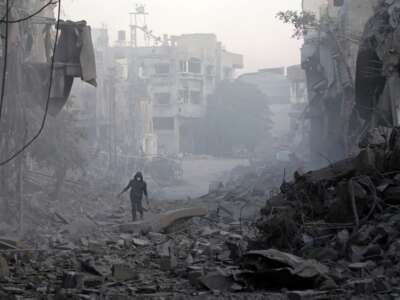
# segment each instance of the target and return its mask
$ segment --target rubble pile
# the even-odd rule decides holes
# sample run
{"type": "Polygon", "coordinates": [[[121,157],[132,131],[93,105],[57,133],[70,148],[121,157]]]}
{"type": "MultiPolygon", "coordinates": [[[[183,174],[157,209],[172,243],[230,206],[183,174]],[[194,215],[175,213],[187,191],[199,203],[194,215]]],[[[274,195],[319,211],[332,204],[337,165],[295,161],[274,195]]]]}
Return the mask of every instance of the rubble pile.
{"type": "MultiPolygon", "coordinates": [[[[247,250],[247,241],[236,224],[229,225],[207,217],[180,221],[163,229],[162,232],[146,232],[124,233],[111,230],[104,232],[103,238],[95,239],[90,236],[72,240],[68,225],[59,230],[58,235],[48,235],[49,244],[40,249],[32,249],[24,245],[15,243],[11,240],[0,240],[0,299],[208,299],[204,297],[222,297],[224,293],[241,292],[250,292],[251,275],[256,272],[242,269],[245,263],[250,267],[257,255],[269,255],[269,259],[286,260],[277,253],[248,253],[248,258],[242,260],[243,255],[247,250]]],[[[269,294],[261,292],[253,296],[268,300],[269,294]]],[[[290,265],[299,263],[291,257],[290,265]]],[[[235,299],[247,299],[242,294],[235,299]]]]}
{"type": "Polygon", "coordinates": [[[145,215],[149,218],[140,222],[129,223],[129,209],[108,200],[108,205],[101,208],[106,199],[92,200],[100,206],[89,213],[61,214],[57,210],[49,212],[55,217],[32,236],[33,243],[28,238],[21,242],[6,238],[0,239],[0,299],[219,299],[349,299],[388,299],[400,297],[400,233],[400,128],[378,128],[369,132],[360,144],[361,150],[359,154],[319,170],[304,173],[295,171],[291,182],[287,182],[284,174],[295,168],[295,164],[276,164],[251,173],[249,168],[236,169],[229,181],[201,198],[178,201],[154,201],[145,215]],[[278,192],[273,191],[273,185],[281,185],[278,192]]]}
{"type": "Polygon", "coordinates": [[[260,167],[248,166],[241,166],[237,167],[230,172],[228,179],[223,182],[217,182],[211,187],[210,192],[206,197],[214,197],[218,199],[223,199],[229,201],[234,201],[240,199],[263,199],[263,200],[276,190],[282,183],[282,181],[291,180],[290,174],[293,174],[296,169],[302,168],[300,161],[294,161],[292,160],[287,162],[273,161],[264,164],[260,167]]]}
{"type": "Polygon", "coordinates": [[[281,193],[268,200],[265,207],[261,211],[261,217],[256,224],[259,230],[258,248],[274,248],[291,253],[307,259],[314,259],[330,267],[330,275],[343,292],[370,295],[390,295],[399,298],[400,274],[400,232],[400,128],[376,128],[369,132],[360,144],[361,149],[358,155],[333,164],[323,169],[309,172],[305,174],[295,173],[293,182],[281,184],[281,193]]]}

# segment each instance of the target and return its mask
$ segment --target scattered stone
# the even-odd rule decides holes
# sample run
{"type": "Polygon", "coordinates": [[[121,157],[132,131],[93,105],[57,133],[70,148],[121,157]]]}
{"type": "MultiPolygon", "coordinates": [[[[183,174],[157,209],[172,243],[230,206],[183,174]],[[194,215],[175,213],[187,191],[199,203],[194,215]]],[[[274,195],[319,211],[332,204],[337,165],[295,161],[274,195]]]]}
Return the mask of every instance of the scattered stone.
{"type": "Polygon", "coordinates": [[[229,291],[234,283],[234,281],[229,277],[224,274],[221,274],[221,272],[217,271],[213,272],[211,272],[204,276],[199,279],[200,282],[203,286],[212,291],[229,291]]]}
{"type": "Polygon", "coordinates": [[[142,247],[150,245],[150,242],[146,240],[135,238],[133,238],[132,241],[135,246],[140,246],[142,247]]]}
{"type": "Polygon", "coordinates": [[[95,276],[84,276],[83,281],[83,287],[86,289],[92,289],[97,288],[103,285],[104,281],[104,279],[103,277],[95,276]]]}
{"type": "Polygon", "coordinates": [[[147,235],[147,236],[151,242],[158,244],[159,244],[166,241],[167,239],[166,235],[160,233],[150,232],[147,235]]]}
{"type": "Polygon", "coordinates": [[[116,264],[112,266],[112,276],[118,281],[124,281],[134,279],[138,276],[136,271],[132,269],[129,265],[123,264],[116,264]]]}
{"type": "Polygon", "coordinates": [[[16,287],[10,286],[3,286],[1,287],[0,287],[3,291],[11,295],[20,295],[24,294],[24,289],[16,287]]]}
{"type": "Polygon", "coordinates": [[[83,274],[82,276],[81,274],[74,272],[65,272],[63,273],[62,284],[62,288],[67,289],[76,289],[81,287],[82,285],[83,274]]]}
{"type": "Polygon", "coordinates": [[[94,275],[101,276],[103,275],[97,267],[94,262],[94,259],[92,258],[87,258],[89,259],[81,260],[80,262],[82,271],[89,273],[94,275]]]}
{"type": "Polygon", "coordinates": [[[353,291],[356,294],[360,295],[371,294],[373,293],[375,289],[374,284],[374,280],[372,279],[363,279],[361,280],[354,280],[349,282],[348,285],[353,291]]]}
{"type": "Polygon", "coordinates": [[[3,278],[8,277],[10,273],[7,261],[3,256],[0,256],[0,279],[3,278]]]}
{"type": "Polygon", "coordinates": [[[8,250],[17,249],[19,246],[20,242],[14,239],[8,238],[1,237],[3,238],[0,238],[0,250],[8,250]]]}
{"type": "Polygon", "coordinates": [[[321,299],[329,299],[328,297],[328,293],[326,292],[322,292],[313,290],[309,290],[307,291],[291,291],[286,294],[288,299],[291,300],[302,300],[321,299]]]}
{"type": "Polygon", "coordinates": [[[157,291],[157,287],[153,285],[145,285],[137,288],[136,293],[139,294],[155,294],[157,291]]]}

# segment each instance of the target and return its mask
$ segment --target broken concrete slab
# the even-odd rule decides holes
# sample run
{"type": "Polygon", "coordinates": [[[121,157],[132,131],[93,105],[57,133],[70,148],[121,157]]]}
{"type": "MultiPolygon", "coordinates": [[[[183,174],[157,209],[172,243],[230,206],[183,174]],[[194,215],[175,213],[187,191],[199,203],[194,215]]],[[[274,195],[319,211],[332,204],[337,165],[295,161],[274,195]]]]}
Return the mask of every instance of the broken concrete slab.
{"type": "Polygon", "coordinates": [[[161,232],[165,230],[176,222],[181,220],[188,219],[195,217],[202,217],[207,215],[208,211],[207,208],[197,207],[195,208],[187,208],[171,211],[155,216],[153,219],[144,221],[130,223],[118,225],[114,228],[119,231],[128,233],[133,232],[137,233],[145,231],[146,232],[161,232]]]}
{"type": "Polygon", "coordinates": [[[200,266],[189,266],[188,269],[187,277],[188,277],[190,283],[194,286],[198,287],[200,283],[200,278],[204,276],[204,268],[200,266]]]}
{"type": "Polygon", "coordinates": [[[273,249],[266,250],[250,251],[243,256],[241,262],[241,268],[248,271],[240,275],[250,286],[254,286],[258,288],[284,288],[301,290],[318,288],[326,278],[328,280],[329,268],[315,260],[306,260],[294,255],[273,249]]]}
{"type": "Polygon", "coordinates": [[[170,241],[157,245],[156,250],[158,257],[158,261],[161,269],[165,271],[170,270],[171,270],[176,267],[178,263],[174,248],[173,249],[172,241],[170,241]]]}
{"type": "Polygon", "coordinates": [[[158,244],[159,244],[166,241],[167,237],[166,235],[160,233],[150,232],[147,235],[147,236],[151,242],[158,244]]]}
{"type": "Polygon", "coordinates": [[[62,282],[62,288],[67,289],[73,289],[80,288],[82,285],[83,275],[76,272],[68,271],[70,272],[65,272],[63,273],[62,282]]]}
{"type": "Polygon", "coordinates": [[[101,271],[96,265],[93,258],[91,256],[90,258],[82,260],[79,260],[82,271],[84,272],[98,276],[103,276],[102,272],[101,271]]]}
{"type": "Polygon", "coordinates": [[[0,256],[0,278],[8,277],[9,275],[9,269],[8,264],[6,260],[3,256],[0,256]]]}
{"type": "Polygon", "coordinates": [[[354,280],[348,282],[348,287],[352,289],[356,294],[364,294],[369,295],[373,293],[374,289],[374,280],[372,279],[366,278],[368,279],[354,280]]]}
{"type": "Polygon", "coordinates": [[[321,299],[329,299],[329,296],[327,292],[323,292],[314,290],[309,290],[305,291],[291,291],[287,293],[287,298],[290,300],[302,300],[321,299]]]}
{"type": "Polygon", "coordinates": [[[20,242],[17,240],[12,238],[4,237],[0,237],[0,250],[8,250],[20,248],[20,242]]]}
{"type": "Polygon", "coordinates": [[[338,162],[327,167],[319,170],[309,172],[301,176],[299,176],[297,180],[303,180],[314,183],[318,182],[321,180],[337,180],[346,176],[351,173],[355,171],[356,158],[350,158],[345,160],[338,162]]]}
{"type": "Polygon", "coordinates": [[[150,245],[150,242],[147,240],[137,238],[133,238],[132,241],[135,246],[140,246],[142,247],[150,245]]]}
{"type": "Polygon", "coordinates": [[[200,283],[209,290],[214,291],[218,290],[219,291],[229,291],[231,287],[234,283],[233,279],[229,276],[218,271],[214,271],[216,272],[211,272],[206,275],[199,278],[200,283]]]}
{"type": "Polygon", "coordinates": [[[118,281],[124,281],[134,279],[136,279],[138,276],[137,272],[128,265],[126,264],[116,264],[112,266],[112,276],[118,281]]]}

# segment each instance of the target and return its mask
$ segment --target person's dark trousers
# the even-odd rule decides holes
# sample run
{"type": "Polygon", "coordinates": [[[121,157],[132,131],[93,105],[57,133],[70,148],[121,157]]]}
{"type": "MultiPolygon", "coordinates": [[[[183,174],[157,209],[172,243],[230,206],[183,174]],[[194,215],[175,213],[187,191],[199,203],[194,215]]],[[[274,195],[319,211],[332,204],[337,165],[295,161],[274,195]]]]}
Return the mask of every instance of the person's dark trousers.
{"type": "Polygon", "coordinates": [[[143,211],[142,200],[140,199],[131,198],[132,212],[132,220],[135,222],[137,219],[137,213],[141,214],[140,215],[140,218],[143,219],[143,211]]]}

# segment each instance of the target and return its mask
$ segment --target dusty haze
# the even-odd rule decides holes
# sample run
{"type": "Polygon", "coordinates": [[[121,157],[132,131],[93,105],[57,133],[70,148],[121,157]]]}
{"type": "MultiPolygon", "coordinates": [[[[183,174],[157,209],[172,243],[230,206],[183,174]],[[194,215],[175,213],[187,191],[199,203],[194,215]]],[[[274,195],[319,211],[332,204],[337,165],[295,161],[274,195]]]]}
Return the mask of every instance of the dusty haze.
{"type": "MultiPolygon", "coordinates": [[[[200,1],[194,0],[147,0],[140,3],[145,4],[150,14],[148,24],[151,29],[158,35],[166,34],[177,35],[184,33],[194,33],[198,32],[215,33],[229,50],[243,54],[245,58],[245,72],[255,71],[260,68],[294,64],[299,64],[300,49],[301,41],[291,38],[292,29],[275,18],[277,11],[290,9],[297,10],[301,7],[301,0],[262,1],[258,0],[204,0],[200,1]]],[[[114,33],[118,30],[127,30],[129,23],[129,12],[133,10],[135,1],[126,0],[64,0],[64,18],[85,19],[93,26],[106,26],[114,33]]]]}

